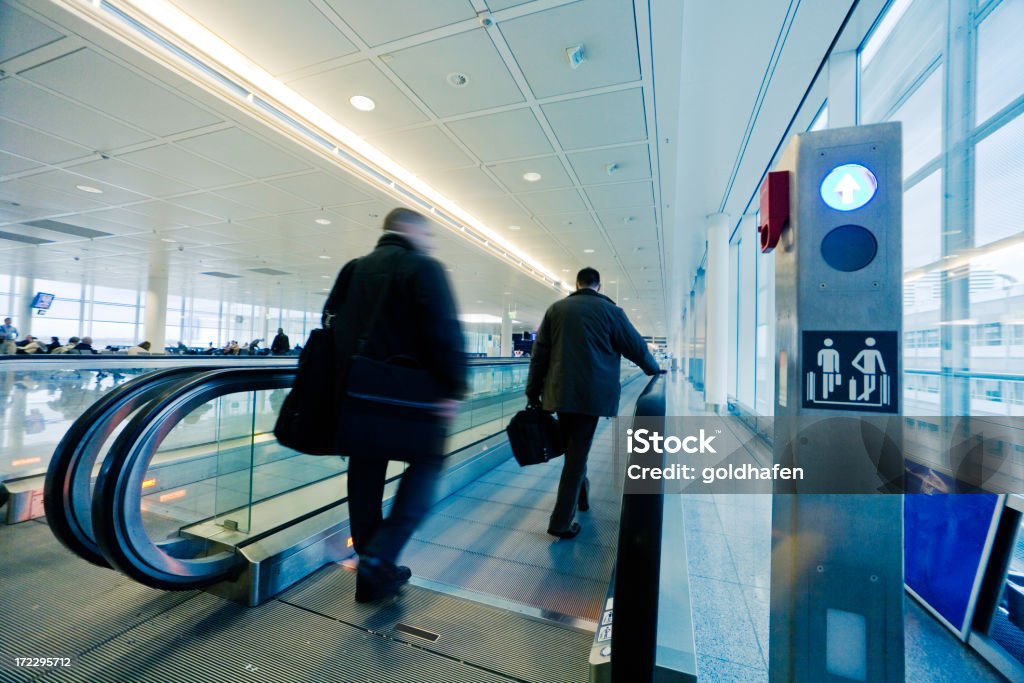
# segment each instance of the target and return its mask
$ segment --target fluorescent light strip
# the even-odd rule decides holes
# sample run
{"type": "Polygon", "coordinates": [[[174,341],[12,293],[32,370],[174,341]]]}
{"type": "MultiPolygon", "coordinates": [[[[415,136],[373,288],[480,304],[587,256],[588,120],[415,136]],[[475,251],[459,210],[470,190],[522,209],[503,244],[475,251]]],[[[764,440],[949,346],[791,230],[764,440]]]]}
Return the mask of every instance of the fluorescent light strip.
{"type": "MultiPolygon", "coordinates": [[[[244,87],[194,55],[171,42],[131,14],[121,9],[109,0],[101,0],[100,8],[134,30],[149,41],[172,53],[248,104],[259,108],[318,146],[333,151],[336,156],[392,194],[396,194],[439,215],[442,210],[457,218],[449,222],[458,231],[475,238],[493,254],[548,285],[567,292],[572,289],[538,263],[523,255],[480,220],[467,213],[437,191],[292,90],[165,0],[122,0],[118,4],[127,6],[222,66],[253,88],[244,87]],[[342,144],[334,145],[310,126],[322,131],[342,144]],[[281,103],[291,113],[287,113],[271,102],[281,103]]],[[[94,3],[84,3],[91,13],[96,11],[94,3]]]]}

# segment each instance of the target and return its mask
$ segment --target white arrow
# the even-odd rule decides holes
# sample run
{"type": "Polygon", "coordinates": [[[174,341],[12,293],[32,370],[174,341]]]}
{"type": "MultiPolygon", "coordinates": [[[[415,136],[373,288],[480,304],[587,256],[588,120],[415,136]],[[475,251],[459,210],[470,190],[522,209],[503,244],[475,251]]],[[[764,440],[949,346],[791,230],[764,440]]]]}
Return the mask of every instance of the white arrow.
{"type": "Polygon", "coordinates": [[[852,204],[854,200],[854,194],[862,188],[848,172],[835,187],[835,192],[841,195],[841,204],[852,204]]]}

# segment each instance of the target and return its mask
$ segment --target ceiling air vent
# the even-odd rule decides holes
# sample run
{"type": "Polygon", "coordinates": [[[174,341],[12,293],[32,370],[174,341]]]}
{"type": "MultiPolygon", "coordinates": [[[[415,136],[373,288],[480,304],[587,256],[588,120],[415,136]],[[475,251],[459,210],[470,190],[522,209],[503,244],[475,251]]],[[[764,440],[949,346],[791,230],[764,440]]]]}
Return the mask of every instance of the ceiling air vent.
{"type": "Polygon", "coordinates": [[[53,240],[49,240],[2,231],[0,231],[0,239],[8,240],[28,244],[37,245],[53,243],[53,240]]]}
{"type": "Polygon", "coordinates": [[[204,275],[228,279],[236,279],[241,277],[241,276],[233,274],[216,271],[211,271],[207,272],[202,272],[199,274],[204,275]]]}
{"type": "Polygon", "coordinates": [[[272,275],[279,276],[292,274],[288,272],[271,268],[263,267],[261,268],[257,268],[247,269],[251,272],[267,275],[272,275]]]}
{"type": "Polygon", "coordinates": [[[110,233],[52,220],[36,220],[24,223],[26,225],[38,228],[70,235],[88,238],[106,237],[113,235],[110,233]]]}

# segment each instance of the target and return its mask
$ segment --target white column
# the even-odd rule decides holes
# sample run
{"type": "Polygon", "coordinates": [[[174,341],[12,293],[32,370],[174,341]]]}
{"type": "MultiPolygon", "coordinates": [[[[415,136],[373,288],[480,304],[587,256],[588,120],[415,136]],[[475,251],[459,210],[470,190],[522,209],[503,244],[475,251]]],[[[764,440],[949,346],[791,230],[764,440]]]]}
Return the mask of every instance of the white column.
{"type": "Polygon", "coordinates": [[[709,407],[718,412],[725,412],[727,398],[728,368],[728,350],[732,345],[728,337],[728,319],[729,261],[728,254],[729,220],[726,214],[718,213],[710,216],[706,219],[708,251],[706,278],[706,301],[707,305],[706,326],[705,401],[709,407]]]}
{"type": "Polygon", "coordinates": [[[502,316],[500,346],[500,355],[503,357],[513,357],[512,325],[512,318],[509,312],[505,311],[502,316]]]}
{"type": "Polygon", "coordinates": [[[13,323],[20,333],[19,340],[32,333],[33,327],[33,316],[35,312],[31,307],[34,296],[34,278],[30,276],[25,277],[17,276],[15,280],[15,288],[14,319],[13,323]]]}
{"type": "Polygon", "coordinates": [[[830,56],[828,64],[828,128],[836,128],[854,126],[857,122],[857,54],[855,50],[836,52],[830,56]]]}
{"type": "Polygon", "coordinates": [[[169,279],[168,258],[166,250],[157,249],[151,254],[147,281],[145,315],[143,333],[143,338],[151,343],[151,353],[165,353],[166,339],[167,301],[169,285],[169,279]]]}

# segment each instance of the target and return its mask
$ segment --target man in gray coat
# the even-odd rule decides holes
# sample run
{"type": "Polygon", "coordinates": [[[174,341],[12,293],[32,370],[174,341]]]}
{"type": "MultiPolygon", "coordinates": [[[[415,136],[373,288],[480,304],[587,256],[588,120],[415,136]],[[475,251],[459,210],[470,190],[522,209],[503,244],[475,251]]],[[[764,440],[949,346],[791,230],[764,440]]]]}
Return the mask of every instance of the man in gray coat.
{"type": "Polygon", "coordinates": [[[546,312],[532,350],[526,393],[531,404],[540,404],[545,411],[556,411],[566,446],[566,450],[555,508],[550,517],[548,533],[561,538],[573,538],[580,532],[581,526],[573,521],[578,501],[581,512],[589,509],[586,464],[599,416],[617,416],[620,391],[620,373],[621,355],[635,363],[648,375],[655,375],[660,369],[641,336],[630,322],[625,312],[609,298],[599,293],[601,285],[598,271],[588,267],[578,272],[575,292],[552,305],[546,312]]]}

